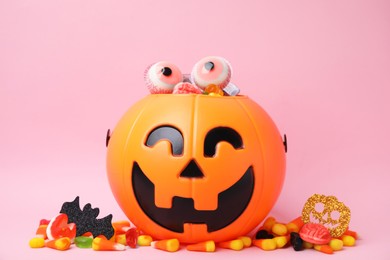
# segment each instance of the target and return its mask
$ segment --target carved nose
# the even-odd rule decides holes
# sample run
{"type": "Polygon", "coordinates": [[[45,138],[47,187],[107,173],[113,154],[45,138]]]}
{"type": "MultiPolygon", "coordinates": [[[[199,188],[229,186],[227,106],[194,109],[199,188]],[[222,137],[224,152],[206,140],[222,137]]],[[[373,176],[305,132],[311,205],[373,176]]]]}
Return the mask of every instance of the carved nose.
{"type": "Polygon", "coordinates": [[[204,175],[200,169],[197,164],[194,160],[191,160],[184,170],[182,172],[180,175],[180,177],[187,178],[203,178],[204,176],[204,175]]]}

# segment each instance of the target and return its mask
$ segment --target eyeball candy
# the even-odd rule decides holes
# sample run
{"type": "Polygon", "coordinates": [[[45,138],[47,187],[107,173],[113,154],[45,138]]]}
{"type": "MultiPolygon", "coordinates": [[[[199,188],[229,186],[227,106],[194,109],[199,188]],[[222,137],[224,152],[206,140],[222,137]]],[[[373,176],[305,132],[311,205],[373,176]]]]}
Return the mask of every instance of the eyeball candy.
{"type": "Polygon", "coordinates": [[[210,56],[202,59],[195,64],[191,73],[191,78],[193,83],[197,86],[203,90],[208,86],[212,84],[216,85],[222,89],[224,89],[228,84],[230,80],[231,76],[231,66],[224,58],[215,56],[210,56]]]}
{"type": "Polygon", "coordinates": [[[177,66],[169,62],[165,61],[161,61],[153,64],[145,70],[145,79],[146,85],[149,90],[152,94],[168,94],[172,93],[175,85],[183,81],[183,76],[181,72],[177,66]]]}

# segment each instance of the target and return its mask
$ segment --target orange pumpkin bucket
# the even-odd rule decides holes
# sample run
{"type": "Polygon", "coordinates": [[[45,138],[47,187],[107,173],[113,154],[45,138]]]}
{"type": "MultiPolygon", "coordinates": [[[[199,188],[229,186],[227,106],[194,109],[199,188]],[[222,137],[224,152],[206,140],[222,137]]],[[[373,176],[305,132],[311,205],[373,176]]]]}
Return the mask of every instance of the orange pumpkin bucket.
{"type": "Polygon", "coordinates": [[[283,184],[285,173],[285,148],[281,137],[273,121],[264,110],[247,96],[212,96],[197,94],[156,94],[146,96],[127,111],[116,126],[109,140],[107,150],[107,167],[108,177],[112,191],[119,205],[130,220],[139,228],[156,239],[178,238],[182,243],[195,243],[210,240],[217,242],[233,239],[249,233],[266,217],[277,199],[283,184]]]}

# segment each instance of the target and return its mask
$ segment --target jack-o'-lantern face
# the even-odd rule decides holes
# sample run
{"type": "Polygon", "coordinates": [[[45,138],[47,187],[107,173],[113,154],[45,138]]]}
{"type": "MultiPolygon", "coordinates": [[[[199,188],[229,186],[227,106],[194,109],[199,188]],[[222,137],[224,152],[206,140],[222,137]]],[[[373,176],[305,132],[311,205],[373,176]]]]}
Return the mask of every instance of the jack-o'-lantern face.
{"type": "Polygon", "coordinates": [[[338,237],[342,235],[348,227],[350,220],[350,209],[341,202],[334,196],[327,196],[319,194],[314,194],[306,202],[302,211],[302,220],[306,223],[310,222],[314,223],[318,223],[323,225],[328,228],[329,231],[333,237],[338,237]]]}
{"type": "Polygon", "coordinates": [[[114,195],[125,213],[136,226],[158,239],[174,237],[185,243],[190,243],[207,240],[221,241],[247,234],[260,223],[272,207],[278,196],[284,179],[285,161],[283,142],[274,124],[267,114],[255,103],[245,96],[227,97],[218,97],[199,95],[168,95],[161,94],[148,96],[132,107],[119,122],[109,141],[107,163],[108,175],[114,195]]]}

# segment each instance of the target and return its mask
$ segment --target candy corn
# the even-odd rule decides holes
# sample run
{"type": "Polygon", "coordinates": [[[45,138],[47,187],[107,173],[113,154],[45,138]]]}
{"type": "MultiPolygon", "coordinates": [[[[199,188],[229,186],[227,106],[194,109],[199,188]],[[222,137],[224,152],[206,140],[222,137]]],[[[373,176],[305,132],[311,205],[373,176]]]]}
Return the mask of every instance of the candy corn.
{"type": "Polygon", "coordinates": [[[314,245],[314,249],[321,252],[328,254],[333,254],[333,249],[328,245],[314,245]]]}
{"type": "Polygon", "coordinates": [[[218,243],[218,247],[224,248],[226,249],[230,249],[238,251],[243,249],[244,248],[244,244],[242,240],[241,239],[238,239],[234,240],[223,242],[218,243]]]}
{"type": "Polygon", "coordinates": [[[253,240],[253,245],[254,245],[263,250],[268,251],[275,250],[277,248],[277,244],[275,240],[273,239],[255,239],[257,240],[253,240]]]}
{"type": "Polygon", "coordinates": [[[353,236],[347,235],[342,235],[341,238],[342,242],[343,240],[343,245],[346,246],[354,246],[355,244],[355,238],[353,236]]]}
{"type": "Polygon", "coordinates": [[[210,240],[210,241],[203,242],[195,244],[187,245],[186,249],[190,251],[208,252],[214,252],[216,247],[214,241],[210,240]]]}
{"type": "Polygon", "coordinates": [[[126,245],[126,235],[124,234],[118,234],[120,235],[115,235],[115,242],[123,245],[126,245]]]}
{"type": "Polygon", "coordinates": [[[128,229],[130,229],[130,222],[126,220],[120,220],[122,221],[118,221],[112,222],[112,225],[114,229],[115,233],[115,235],[124,234],[125,234],[128,229]]]}
{"type": "Polygon", "coordinates": [[[302,220],[301,216],[298,217],[287,224],[286,225],[287,228],[289,233],[293,232],[297,232],[298,233],[301,228],[304,224],[304,222],[302,220]]]}
{"type": "Polygon", "coordinates": [[[276,224],[276,219],[273,217],[268,217],[264,222],[261,228],[258,229],[261,230],[266,230],[267,232],[271,232],[272,230],[273,225],[276,224]]]}
{"type": "Polygon", "coordinates": [[[43,224],[39,225],[39,226],[36,232],[36,237],[40,237],[44,239],[48,239],[47,238],[46,230],[48,225],[46,224],[43,224]]]}
{"type": "Polygon", "coordinates": [[[252,244],[252,239],[250,237],[244,236],[242,236],[237,239],[240,239],[242,241],[245,248],[250,247],[252,244]]]}
{"type": "Polygon", "coordinates": [[[357,232],[347,229],[343,234],[343,235],[347,235],[351,236],[356,240],[358,239],[358,235],[357,232]]]}
{"type": "Polygon", "coordinates": [[[139,237],[138,235],[137,244],[140,246],[150,246],[152,241],[153,241],[153,238],[151,236],[147,235],[140,235],[139,237]]]}
{"type": "Polygon", "coordinates": [[[66,237],[62,237],[57,239],[47,241],[45,244],[45,246],[50,248],[62,251],[66,250],[70,248],[71,242],[70,238],[66,237]]]}
{"type": "Polygon", "coordinates": [[[288,230],[286,226],[286,225],[278,223],[275,223],[272,227],[272,233],[278,236],[283,236],[287,234],[288,230]]]}
{"type": "Polygon", "coordinates": [[[333,251],[338,251],[342,249],[343,247],[343,241],[339,239],[334,238],[333,237],[329,243],[330,248],[331,247],[333,251]]]}
{"type": "Polygon", "coordinates": [[[278,237],[274,237],[273,240],[275,241],[277,249],[278,248],[282,248],[287,244],[289,240],[289,236],[276,236],[278,237]]]}
{"type": "Polygon", "coordinates": [[[92,244],[92,249],[98,251],[120,251],[125,250],[125,246],[121,244],[117,243],[114,242],[101,237],[95,237],[92,244]]]}
{"type": "Polygon", "coordinates": [[[157,249],[169,252],[174,252],[178,251],[180,247],[180,243],[178,239],[169,239],[165,240],[155,241],[151,242],[151,246],[157,249]]]}

